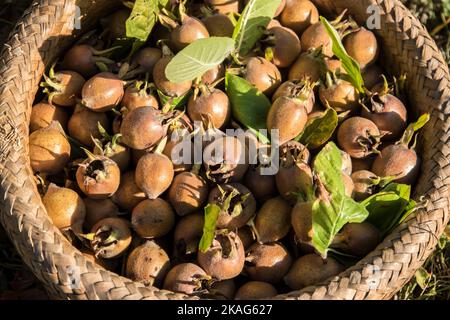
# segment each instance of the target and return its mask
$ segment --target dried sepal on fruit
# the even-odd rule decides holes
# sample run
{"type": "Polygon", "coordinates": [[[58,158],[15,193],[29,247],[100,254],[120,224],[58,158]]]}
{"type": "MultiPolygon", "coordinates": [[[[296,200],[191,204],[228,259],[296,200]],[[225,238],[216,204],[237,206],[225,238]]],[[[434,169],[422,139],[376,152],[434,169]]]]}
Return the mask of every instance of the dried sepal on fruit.
{"type": "Polygon", "coordinates": [[[117,164],[112,160],[103,156],[97,156],[85,150],[89,157],[79,165],[76,175],[78,186],[83,193],[90,198],[95,199],[105,199],[111,197],[118,189],[120,182],[120,170],[117,164]]]}
{"type": "Polygon", "coordinates": [[[220,185],[211,190],[208,199],[208,204],[217,204],[220,208],[220,213],[216,225],[218,229],[223,229],[234,230],[244,226],[254,215],[256,211],[256,201],[250,190],[242,184],[236,183],[232,183],[230,184],[220,185]]]}
{"type": "Polygon", "coordinates": [[[359,170],[352,173],[351,177],[354,183],[354,199],[357,201],[362,201],[374,194],[375,194],[378,189],[385,186],[396,177],[385,177],[383,178],[376,175],[372,172],[368,170],[359,170]]]}
{"type": "Polygon", "coordinates": [[[129,226],[129,222],[121,218],[106,218],[97,222],[93,227],[90,234],[84,235],[82,236],[90,240],[91,246],[96,258],[110,259],[118,257],[124,253],[131,244],[132,236],[129,226]]]}
{"type": "Polygon", "coordinates": [[[131,161],[131,154],[129,148],[120,143],[121,138],[121,134],[117,134],[110,136],[99,122],[98,127],[100,133],[103,137],[103,139],[93,139],[95,146],[93,151],[94,155],[103,156],[109,158],[115,162],[119,167],[121,171],[126,171],[131,161]]]}
{"type": "Polygon", "coordinates": [[[367,119],[360,117],[353,117],[344,121],[338,129],[337,138],[340,147],[353,158],[361,159],[369,157],[370,155],[379,153],[378,148],[381,144],[381,138],[383,137],[375,123],[367,119]]]}
{"type": "Polygon", "coordinates": [[[205,252],[201,251],[198,252],[197,260],[199,264],[205,271],[209,275],[215,279],[220,280],[225,280],[234,278],[240,274],[244,267],[245,257],[244,249],[241,241],[237,235],[233,232],[223,231],[217,231],[212,244],[205,252]]]}
{"type": "Polygon", "coordinates": [[[204,148],[203,155],[203,165],[206,171],[207,178],[213,182],[219,183],[236,182],[240,181],[246,173],[248,166],[246,157],[247,155],[247,149],[244,143],[242,143],[240,139],[230,136],[223,136],[215,139],[204,148]]]}

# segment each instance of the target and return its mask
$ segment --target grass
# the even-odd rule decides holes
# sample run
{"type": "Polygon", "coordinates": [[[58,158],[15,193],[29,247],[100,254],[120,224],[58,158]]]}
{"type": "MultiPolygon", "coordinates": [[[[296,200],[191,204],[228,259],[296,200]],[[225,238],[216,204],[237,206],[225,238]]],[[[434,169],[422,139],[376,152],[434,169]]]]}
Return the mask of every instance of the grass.
{"type": "MultiPolygon", "coordinates": [[[[414,276],[394,298],[402,300],[450,300],[450,226],[445,235],[441,237],[438,246],[434,252],[414,276]]],[[[3,230],[0,226],[0,299],[30,299],[45,298],[46,296],[41,286],[21,260],[11,243],[5,238],[3,230]]],[[[450,0],[407,0],[403,1],[428,29],[441,49],[448,64],[450,64],[450,0]]],[[[27,0],[6,0],[0,9],[0,44],[4,43],[7,34],[21,14],[31,1],[27,0]]]]}
{"type": "MultiPolygon", "coordinates": [[[[416,273],[414,277],[408,282],[396,296],[396,299],[405,300],[450,300],[450,226],[448,226],[446,232],[441,238],[436,249],[420,269],[416,273]]],[[[427,28],[440,48],[448,64],[450,64],[450,1],[446,0],[433,1],[429,0],[406,0],[405,3],[417,16],[427,28]]]]}
{"type": "Polygon", "coordinates": [[[396,299],[403,300],[450,300],[450,227],[447,227],[446,235],[442,236],[436,249],[421,268],[416,273],[412,280],[403,287],[401,291],[397,294],[396,299]]]}

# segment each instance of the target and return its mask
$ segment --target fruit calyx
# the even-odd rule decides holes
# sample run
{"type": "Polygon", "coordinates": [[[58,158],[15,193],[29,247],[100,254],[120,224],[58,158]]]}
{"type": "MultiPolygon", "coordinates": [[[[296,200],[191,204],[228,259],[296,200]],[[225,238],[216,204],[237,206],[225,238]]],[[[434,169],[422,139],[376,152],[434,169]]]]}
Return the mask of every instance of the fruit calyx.
{"type": "Polygon", "coordinates": [[[380,151],[377,149],[381,146],[382,142],[381,141],[382,137],[387,133],[382,133],[379,135],[371,135],[370,130],[366,130],[366,136],[358,136],[356,140],[359,145],[364,149],[365,154],[369,155],[374,154],[380,154],[380,151]]]}
{"type": "Polygon", "coordinates": [[[283,167],[290,167],[298,163],[303,163],[308,164],[310,159],[310,154],[307,148],[302,144],[295,141],[289,141],[281,146],[280,151],[280,165],[283,167]]]}
{"type": "Polygon", "coordinates": [[[85,167],[84,184],[88,185],[90,181],[94,180],[97,184],[107,179],[108,176],[107,171],[108,165],[115,164],[112,160],[104,156],[99,156],[92,154],[88,149],[82,148],[88,156],[88,158],[86,162],[78,165],[85,167]]]}
{"type": "Polygon", "coordinates": [[[225,191],[221,186],[217,186],[221,194],[217,202],[217,203],[221,209],[232,217],[238,217],[243,211],[243,203],[247,200],[250,195],[249,193],[244,195],[239,192],[235,187],[230,192],[229,190],[225,191]]]}
{"type": "Polygon", "coordinates": [[[99,139],[95,138],[92,137],[93,143],[94,141],[95,146],[100,152],[101,156],[109,157],[115,154],[116,151],[119,144],[119,139],[123,136],[119,133],[112,136],[107,133],[100,123],[98,123],[98,127],[99,131],[103,138],[99,139]]]}

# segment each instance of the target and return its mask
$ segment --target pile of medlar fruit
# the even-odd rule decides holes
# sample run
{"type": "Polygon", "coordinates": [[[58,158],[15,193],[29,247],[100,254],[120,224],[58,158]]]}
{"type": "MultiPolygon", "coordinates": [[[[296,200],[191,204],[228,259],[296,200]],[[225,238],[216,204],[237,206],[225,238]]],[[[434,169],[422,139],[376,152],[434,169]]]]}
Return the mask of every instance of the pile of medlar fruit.
{"type": "MultiPolygon", "coordinates": [[[[333,23],[347,52],[360,66],[367,93],[362,94],[353,86],[340,60],[334,56],[332,41],[319,18],[318,8],[308,0],[284,0],[254,49],[247,56],[229,60],[207,72],[198,80],[174,83],[167,78],[165,70],[175,54],[197,40],[215,36],[232,36],[236,21],[248,1],[228,0],[205,0],[171,4],[172,10],[161,15],[148,41],[136,51],[126,50],[125,20],[130,16],[131,8],[125,7],[102,20],[99,28],[83,37],[53,65],[42,80],[43,91],[38,96],[30,117],[29,153],[31,165],[48,214],[55,224],[86,257],[107,269],[149,286],[212,299],[249,299],[268,298],[319,283],[344,271],[344,264],[332,254],[324,260],[312,247],[312,202],[300,200],[298,195],[314,185],[313,161],[321,148],[301,144],[297,139],[312,120],[320,118],[329,107],[339,114],[339,125],[331,139],[342,151],[342,177],[347,195],[360,202],[380,190],[379,182],[388,176],[395,182],[413,185],[419,173],[420,158],[401,138],[410,120],[405,98],[383,74],[383,69],[376,64],[381,49],[373,32],[357,24],[344,14],[333,23]],[[269,146],[248,133],[243,139],[224,133],[228,130],[244,127],[234,118],[233,107],[225,88],[224,78],[227,71],[239,74],[272,102],[266,121],[268,130],[278,130],[280,146],[279,172],[275,175],[263,175],[264,162],[250,163],[246,155],[251,146],[261,149],[269,146]],[[194,150],[193,139],[199,135],[204,138],[199,151],[213,156],[200,162],[180,163],[174,153],[183,143],[194,150]],[[211,245],[205,250],[198,249],[205,227],[204,208],[210,204],[220,208],[211,245]],[[174,101],[182,101],[173,108],[174,101]]],[[[346,224],[337,237],[339,251],[362,259],[381,242],[381,232],[372,224],[365,222],[346,224]]]]}

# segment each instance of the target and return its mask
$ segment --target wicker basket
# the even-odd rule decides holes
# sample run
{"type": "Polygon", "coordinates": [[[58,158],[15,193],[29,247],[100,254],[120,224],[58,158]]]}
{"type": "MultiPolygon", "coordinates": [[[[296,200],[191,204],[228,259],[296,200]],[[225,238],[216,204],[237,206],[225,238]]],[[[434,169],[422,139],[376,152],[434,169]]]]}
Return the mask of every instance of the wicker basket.
{"type": "MultiPolygon", "coordinates": [[[[33,4],[16,27],[2,54],[0,62],[0,176],[1,222],[26,263],[44,284],[52,297],[64,299],[196,299],[187,296],[144,286],[105,270],[89,261],[76,249],[70,245],[49,219],[35,185],[28,155],[28,125],[31,107],[44,69],[62,53],[76,38],[78,30],[71,30],[77,8],[81,9],[81,25],[86,31],[102,16],[112,9],[113,0],[40,0],[33,4]]],[[[355,266],[319,285],[277,297],[283,299],[389,299],[407,282],[432,251],[448,220],[450,173],[450,78],[447,66],[433,41],[425,29],[398,0],[315,0],[323,10],[339,11],[345,8],[360,22],[366,22],[368,5],[379,4],[382,29],[376,31],[383,48],[382,61],[386,62],[385,67],[394,74],[408,73],[409,109],[416,115],[427,112],[431,114],[431,122],[420,135],[419,150],[423,158],[422,173],[415,191],[415,199],[423,196],[429,200],[427,206],[400,226],[371,253],[355,266]]]]}

